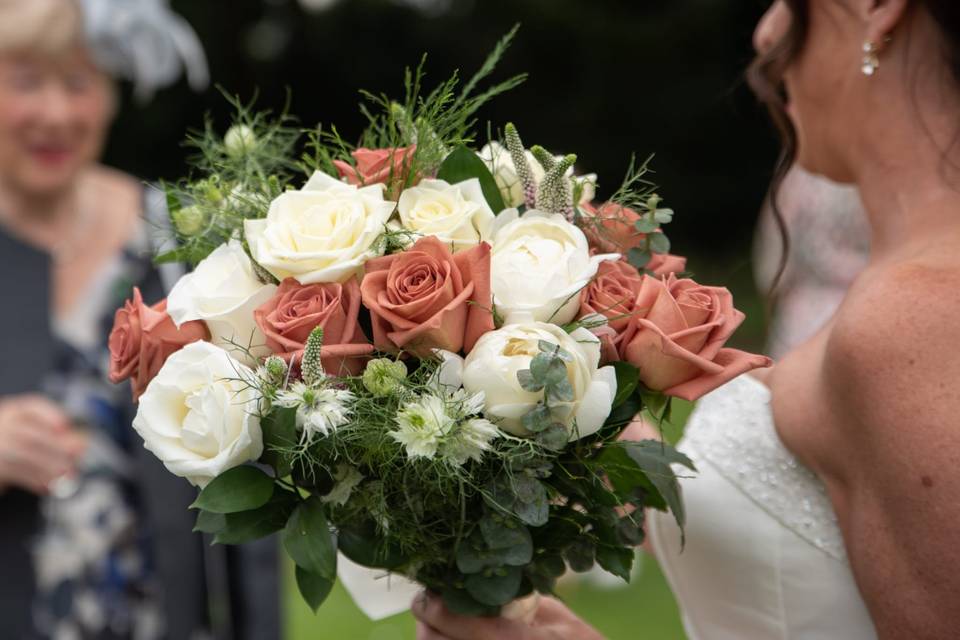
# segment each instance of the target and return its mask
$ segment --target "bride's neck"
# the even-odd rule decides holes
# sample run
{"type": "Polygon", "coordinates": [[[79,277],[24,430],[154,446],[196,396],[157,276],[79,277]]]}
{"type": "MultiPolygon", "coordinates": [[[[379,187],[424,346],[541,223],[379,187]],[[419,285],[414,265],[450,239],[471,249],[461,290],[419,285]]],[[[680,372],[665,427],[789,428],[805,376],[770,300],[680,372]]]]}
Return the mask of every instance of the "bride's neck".
{"type": "Polygon", "coordinates": [[[913,130],[892,131],[878,143],[872,145],[858,168],[856,179],[871,227],[873,260],[882,260],[931,241],[940,241],[960,238],[960,157],[955,146],[944,151],[942,141],[955,139],[960,132],[954,120],[949,126],[934,132],[919,125],[913,130]]]}

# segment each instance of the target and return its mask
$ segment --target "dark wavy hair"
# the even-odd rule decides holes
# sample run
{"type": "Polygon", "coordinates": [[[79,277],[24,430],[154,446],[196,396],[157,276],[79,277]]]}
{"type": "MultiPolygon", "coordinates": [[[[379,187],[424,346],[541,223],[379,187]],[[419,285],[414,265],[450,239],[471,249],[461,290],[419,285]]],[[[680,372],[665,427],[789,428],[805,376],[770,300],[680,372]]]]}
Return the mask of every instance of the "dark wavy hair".
{"type": "MultiPolygon", "coordinates": [[[[775,166],[768,198],[782,239],[784,250],[779,270],[773,286],[774,291],[783,274],[789,249],[789,235],[777,199],[777,194],[783,181],[795,162],[797,153],[797,134],[786,112],[783,78],[784,71],[801,50],[806,40],[809,24],[809,0],[784,0],[790,9],[792,16],[791,26],[784,38],[768,51],[757,56],[747,71],[748,82],[757,97],[766,107],[781,139],[781,151],[775,166]]],[[[944,58],[960,87],[960,0],[914,0],[915,4],[925,8],[937,24],[943,34],[944,58]]]]}

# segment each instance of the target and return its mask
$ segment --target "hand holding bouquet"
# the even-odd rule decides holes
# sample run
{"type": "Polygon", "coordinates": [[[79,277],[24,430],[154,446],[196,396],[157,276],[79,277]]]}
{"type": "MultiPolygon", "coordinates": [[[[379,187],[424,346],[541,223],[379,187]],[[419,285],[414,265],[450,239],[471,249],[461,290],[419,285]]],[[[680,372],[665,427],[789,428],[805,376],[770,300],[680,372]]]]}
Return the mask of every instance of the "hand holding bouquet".
{"type": "Polygon", "coordinates": [[[742,318],[725,289],[701,286],[679,275],[685,260],[672,256],[662,228],[673,216],[643,177],[646,166],[631,167],[624,184],[605,205],[593,205],[596,177],[574,175],[575,156],[556,156],[537,146],[526,150],[514,125],[478,152],[471,148],[472,115],[486,100],[523,80],[518,77],[473,96],[508,44],[510,35],[460,93],[456,78],[421,96],[419,69],[409,75],[404,103],[374,97],[365,112],[371,120],[357,148],[346,143],[335,130],[313,129],[298,161],[295,151],[299,136],[284,116],[273,121],[238,105],[238,121],[223,140],[209,130],[192,141],[203,151],[192,180],[168,188],[179,247],[157,259],[191,261],[197,268],[178,282],[165,302],[147,308],[138,295],[120,312],[111,339],[115,381],[131,378],[140,403],[134,427],[170,471],[199,486],[197,528],[222,543],[241,543],[280,531],[306,602],[319,607],[337,578],[338,554],[359,565],[407,577],[442,595],[450,610],[489,615],[533,592],[550,593],[567,567],[583,572],[595,563],[628,580],[635,546],[644,539],[644,508],[670,509],[682,525],[683,512],[672,464],[694,468],[688,459],[661,442],[620,442],[619,435],[644,408],[662,417],[672,396],[693,398],[768,360],[723,347],[742,318]],[[298,171],[308,179],[296,189],[298,171]]]}

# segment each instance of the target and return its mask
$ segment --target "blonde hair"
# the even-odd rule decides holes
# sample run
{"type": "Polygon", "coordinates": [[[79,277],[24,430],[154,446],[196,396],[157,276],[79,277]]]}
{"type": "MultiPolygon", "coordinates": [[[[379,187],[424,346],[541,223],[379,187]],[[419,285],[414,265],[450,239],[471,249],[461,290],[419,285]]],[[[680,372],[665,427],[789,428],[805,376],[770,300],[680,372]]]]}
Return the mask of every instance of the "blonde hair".
{"type": "Polygon", "coordinates": [[[37,51],[45,54],[58,55],[84,43],[84,23],[81,8],[75,0],[0,0],[0,53],[11,51],[37,51]]]}

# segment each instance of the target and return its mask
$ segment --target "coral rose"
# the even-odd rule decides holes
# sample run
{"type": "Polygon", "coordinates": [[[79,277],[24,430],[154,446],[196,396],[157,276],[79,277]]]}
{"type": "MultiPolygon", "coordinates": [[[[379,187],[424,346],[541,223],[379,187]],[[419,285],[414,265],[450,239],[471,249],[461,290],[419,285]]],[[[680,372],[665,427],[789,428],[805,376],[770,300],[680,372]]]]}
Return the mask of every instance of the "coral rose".
{"type": "Polygon", "coordinates": [[[288,361],[300,362],[307,339],[314,328],[320,327],[324,330],[321,361],[325,371],[332,375],[356,375],[363,369],[365,357],[374,350],[357,322],[362,300],[357,278],[352,278],[343,283],[329,283],[302,285],[292,278],[287,278],[281,283],[274,296],[254,311],[254,320],[266,337],[266,344],[272,352],[288,361]]]}
{"type": "Polygon", "coordinates": [[[407,147],[378,149],[359,148],[351,153],[357,165],[352,167],[347,161],[335,160],[333,162],[341,178],[345,179],[349,184],[362,186],[380,183],[388,185],[388,191],[396,196],[405,185],[412,167],[413,156],[416,150],[416,144],[407,147]]]}
{"type": "Polygon", "coordinates": [[[667,395],[694,400],[751,369],[770,366],[772,362],[769,358],[722,347],[743,320],[745,315],[734,308],[731,293],[725,288],[702,286],[691,280],[669,275],[663,278],[644,276],[629,324],[620,337],[620,357],[639,368],[641,381],[650,389],[662,391],[667,395]]]}
{"type": "Polygon", "coordinates": [[[367,273],[361,284],[363,303],[371,312],[375,346],[384,351],[407,350],[419,355],[427,355],[435,348],[453,352],[469,351],[480,336],[494,328],[490,279],[490,246],[485,242],[455,254],[437,238],[429,236],[419,240],[407,251],[372,260],[366,264],[367,273]]]}
{"type": "Polygon", "coordinates": [[[166,310],[166,299],[151,307],[144,304],[139,288],[134,288],[132,298],[116,311],[113,328],[108,339],[110,355],[109,378],[114,384],[130,378],[134,401],[144,393],[147,386],[159,371],[168,357],[188,344],[196,341],[209,339],[210,335],[205,324],[200,321],[185,322],[178,329],[166,310]]]}

